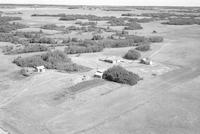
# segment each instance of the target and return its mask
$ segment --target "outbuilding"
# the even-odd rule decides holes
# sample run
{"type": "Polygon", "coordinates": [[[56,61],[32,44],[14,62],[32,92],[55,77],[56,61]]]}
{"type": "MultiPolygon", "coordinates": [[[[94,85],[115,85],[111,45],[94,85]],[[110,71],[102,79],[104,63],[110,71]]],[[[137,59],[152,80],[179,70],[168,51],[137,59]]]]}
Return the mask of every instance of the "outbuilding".
{"type": "Polygon", "coordinates": [[[97,70],[94,75],[94,77],[98,78],[102,78],[103,74],[104,71],[102,70],[97,70]]]}
{"type": "Polygon", "coordinates": [[[148,58],[142,58],[140,61],[140,63],[148,65],[152,65],[152,61],[148,58]]]}
{"type": "Polygon", "coordinates": [[[35,69],[36,72],[45,72],[45,67],[43,66],[36,66],[35,69]]]}
{"type": "Polygon", "coordinates": [[[121,60],[114,56],[110,57],[101,58],[98,60],[102,61],[114,64],[121,62],[121,60]]]}

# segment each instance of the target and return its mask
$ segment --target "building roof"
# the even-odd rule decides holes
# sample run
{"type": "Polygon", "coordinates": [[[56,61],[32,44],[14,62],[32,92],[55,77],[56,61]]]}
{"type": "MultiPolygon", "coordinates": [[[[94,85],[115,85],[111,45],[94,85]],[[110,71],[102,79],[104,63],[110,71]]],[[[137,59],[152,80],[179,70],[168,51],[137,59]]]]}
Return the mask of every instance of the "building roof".
{"type": "Polygon", "coordinates": [[[44,69],[46,68],[42,65],[43,66],[37,66],[34,68],[40,69],[44,69]]]}
{"type": "Polygon", "coordinates": [[[102,76],[103,74],[103,72],[97,72],[99,71],[95,72],[95,75],[98,76],[102,76]]]}

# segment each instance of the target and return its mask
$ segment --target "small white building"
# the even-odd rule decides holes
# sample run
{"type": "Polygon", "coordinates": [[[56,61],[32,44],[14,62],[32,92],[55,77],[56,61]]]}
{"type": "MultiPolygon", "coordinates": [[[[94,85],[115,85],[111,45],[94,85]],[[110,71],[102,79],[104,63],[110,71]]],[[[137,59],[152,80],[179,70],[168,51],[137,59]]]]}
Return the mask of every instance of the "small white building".
{"type": "Polygon", "coordinates": [[[36,66],[35,69],[36,72],[45,72],[45,67],[43,66],[36,66]]]}
{"type": "Polygon", "coordinates": [[[104,71],[102,70],[97,70],[94,75],[94,77],[98,78],[102,78],[103,74],[104,71]]]}
{"type": "Polygon", "coordinates": [[[148,65],[152,65],[152,61],[148,58],[142,58],[140,61],[140,63],[148,65]]]}
{"type": "Polygon", "coordinates": [[[114,56],[112,56],[110,57],[101,58],[98,60],[102,61],[114,64],[121,62],[122,61],[118,58],[114,56]]]}

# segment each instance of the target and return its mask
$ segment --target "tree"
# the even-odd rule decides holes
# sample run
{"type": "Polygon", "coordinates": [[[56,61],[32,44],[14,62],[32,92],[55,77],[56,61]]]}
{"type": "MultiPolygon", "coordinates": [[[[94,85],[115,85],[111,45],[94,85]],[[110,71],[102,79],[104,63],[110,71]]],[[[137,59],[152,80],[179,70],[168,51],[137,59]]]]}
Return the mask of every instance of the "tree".
{"type": "Polygon", "coordinates": [[[146,45],[148,44],[144,45],[141,45],[135,48],[137,50],[142,51],[146,51],[150,50],[150,45],[146,45]]]}
{"type": "Polygon", "coordinates": [[[126,84],[133,85],[137,84],[137,83],[140,79],[140,78],[137,74],[131,73],[133,72],[128,71],[120,66],[114,66],[110,68],[103,73],[103,79],[106,79],[107,80],[116,82],[126,84]]]}
{"type": "Polygon", "coordinates": [[[125,54],[124,58],[128,59],[135,60],[139,59],[141,56],[141,54],[137,51],[133,49],[131,49],[125,54]]]}

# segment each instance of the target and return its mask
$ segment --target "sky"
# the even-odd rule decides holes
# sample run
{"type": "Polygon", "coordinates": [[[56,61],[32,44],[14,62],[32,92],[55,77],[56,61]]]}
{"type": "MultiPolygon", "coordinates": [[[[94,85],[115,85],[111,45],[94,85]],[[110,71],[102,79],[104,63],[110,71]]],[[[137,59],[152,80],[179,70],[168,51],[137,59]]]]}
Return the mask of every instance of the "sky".
{"type": "Polygon", "coordinates": [[[117,5],[126,6],[200,6],[200,0],[0,0],[0,4],[10,3],[11,4],[49,4],[66,5],[110,5],[119,6],[117,5]]]}

